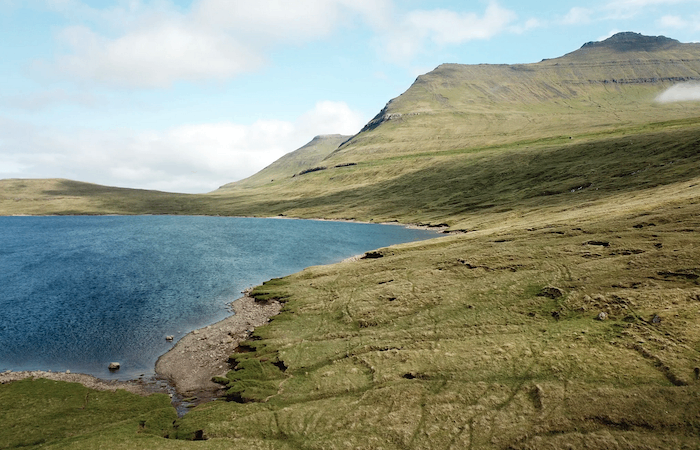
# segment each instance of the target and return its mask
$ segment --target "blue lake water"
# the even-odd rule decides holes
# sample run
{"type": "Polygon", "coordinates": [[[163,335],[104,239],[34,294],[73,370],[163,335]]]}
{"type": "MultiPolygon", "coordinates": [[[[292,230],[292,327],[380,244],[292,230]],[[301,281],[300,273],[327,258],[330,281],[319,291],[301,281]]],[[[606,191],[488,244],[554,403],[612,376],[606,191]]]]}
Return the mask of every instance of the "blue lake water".
{"type": "Polygon", "coordinates": [[[229,315],[226,304],[239,297],[242,290],[272,278],[290,274],[312,265],[329,264],[363,252],[394,244],[435,237],[437,233],[389,225],[297,220],[171,216],[71,216],[67,217],[0,217],[0,370],[44,370],[82,372],[105,378],[132,379],[141,374],[153,374],[155,361],[174,344],[165,341],[165,335],[174,335],[176,340],[191,330],[211,324],[229,315]],[[121,361],[122,369],[113,375],[106,369],[110,361],[121,361]]]}

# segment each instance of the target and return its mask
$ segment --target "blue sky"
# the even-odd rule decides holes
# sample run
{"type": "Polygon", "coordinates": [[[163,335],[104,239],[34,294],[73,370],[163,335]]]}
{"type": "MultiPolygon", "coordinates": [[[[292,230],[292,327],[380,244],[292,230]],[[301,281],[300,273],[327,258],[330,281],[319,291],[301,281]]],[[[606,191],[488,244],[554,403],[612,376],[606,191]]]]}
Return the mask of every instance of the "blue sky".
{"type": "Polygon", "coordinates": [[[587,42],[604,39],[621,30],[668,36],[684,42],[700,42],[700,0],[546,1],[284,0],[119,0],[115,1],[61,0],[0,0],[0,178],[66,178],[109,185],[181,192],[209,192],[222,184],[249,176],[284,154],[305,144],[316,135],[332,133],[354,134],[390,100],[405,91],[417,77],[443,63],[527,63],[560,56],[587,42]]]}

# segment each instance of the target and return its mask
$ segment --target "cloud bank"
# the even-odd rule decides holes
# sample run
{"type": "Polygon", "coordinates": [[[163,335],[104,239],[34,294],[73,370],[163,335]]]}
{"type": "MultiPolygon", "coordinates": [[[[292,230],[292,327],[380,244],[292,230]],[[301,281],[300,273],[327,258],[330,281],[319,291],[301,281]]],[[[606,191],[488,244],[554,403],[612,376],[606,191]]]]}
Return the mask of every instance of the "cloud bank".
{"type": "Polygon", "coordinates": [[[135,132],[123,129],[106,131],[40,129],[25,123],[0,117],[0,178],[43,178],[60,177],[108,185],[193,193],[209,192],[224,184],[250,176],[285,154],[304,145],[316,135],[333,133],[354,134],[364,125],[365,118],[342,102],[323,101],[294,121],[259,120],[249,126],[229,122],[183,125],[161,131],[135,132]]]}
{"type": "Polygon", "coordinates": [[[664,103],[694,101],[700,101],[700,82],[691,82],[687,83],[679,84],[673,86],[665,91],[656,98],[657,102],[664,103]]]}
{"type": "Polygon", "coordinates": [[[98,10],[76,1],[45,0],[49,7],[79,23],[61,29],[55,36],[62,49],[52,61],[37,61],[34,66],[36,73],[61,74],[66,78],[91,81],[100,84],[133,88],[167,88],[180,81],[197,82],[212,80],[220,81],[261,69],[270,63],[268,55],[279,47],[302,44],[321,39],[347,27],[366,27],[375,37],[375,46],[381,55],[391,61],[408,61],[430,45],[458,45],[469,41],[489,39],[504,32],[521,32],[538,25],[534,19],[517,26],[517,14],[493,1],[487,4],[484,12],[458,12],[444,9],[399,11],[392,0],[299,0],[292,2],[277,0],[195,0],[189,9],[178,8],[168,1],[148,3],[141,0],[132,0],[107,9],[98,10]]]}

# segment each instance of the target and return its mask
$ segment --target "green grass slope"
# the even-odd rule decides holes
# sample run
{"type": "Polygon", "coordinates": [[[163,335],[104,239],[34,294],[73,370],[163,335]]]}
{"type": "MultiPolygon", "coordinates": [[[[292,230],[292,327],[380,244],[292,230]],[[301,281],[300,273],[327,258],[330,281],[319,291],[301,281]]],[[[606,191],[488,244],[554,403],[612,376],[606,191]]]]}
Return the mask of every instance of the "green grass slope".
{"type": "Polygon", "coordinates": [[[405,154],[475,147],[547,137],[568,136],[587,130],[609,130],[652,121],[676,119],[697,114],[697,106],[685,103],[661,104],[654,101],[657,96],[676,82],[700,80],[700,44],[683,44],[669,39],[653,38],[630,33],[620,33],[601,43],[590,43],[578,50],[563,57],[532,64],[508,65],[470,65],[446,64],[420,77],[404,94],[393,100],[356,136],[341,147],[328,161],[357,162],[390,154],[405,154]]]}
{"type": "Polygon", "coordinates": [[[149,442],[162,442],[164,437],[172,432],[172,423],[177,417],[168,396],[162,394],[143,397],[123,391],[103,392],[92,390],[76,383],[59,382],[42,379],[27,379],[0,386],[0,424],[0,449],[25,448],[73,448],[77,449],[112,448],[128,448],[121,439],[128,439],[132,444],[131,448],[149,448],[149,442]],[[95,445],[96,440],[102,443],[95,445]]]}
{"type": "Polygon", "coordinates": [[[0,183],[0,214],[5,215],[46,215],[107,214],[217,214],[204,204],[199,204],[197,195],[175,194],[156,191],[111,187],[63,179],[2,179],[0,183]]]}
{"type": "Polygon", "coordinates": [[[177,422],[180,438],[202,429],[205,437],[239,442],[262,440],[272,448],[332,449],[598,448],[696,448],[700,434],[700,382],[697,377],[700,352],[698,262],[699,189],[685,183],[669,189],[639,194],[637,207],[610,208],[602,219],[588,220],[587,214],[555,213],[535,226],[528,220],[511,221],[509,227],[381,250],[383,257],[310,269],[256,289],[253,295],[280,296],[287,305],[269,326],[257,329],[246,347],[250,352],[232,355],[234,369],[227,378],[231,402],[204,405],[177,422]],[[658,197],[692,189],[692,201],[666,203],[658,197]],[[606,320],[596,320],[601,312],[607,314],[606,320]]]}
{"type": "Polygon", "coordinates": [[[337,134],[333,135],[323,135],[317,136],[306,145],[294,151],[287,154],[259,172],[245,179],[222,186],[222,190],[230,189],[234,187],[238,188],[253,187],[264,185],[274,182],[275,179],[285,178],[289,178],[305,171],[320,167],[323,167],[322,160],[339,147],[339,145],[351,137],[337,134]]]}

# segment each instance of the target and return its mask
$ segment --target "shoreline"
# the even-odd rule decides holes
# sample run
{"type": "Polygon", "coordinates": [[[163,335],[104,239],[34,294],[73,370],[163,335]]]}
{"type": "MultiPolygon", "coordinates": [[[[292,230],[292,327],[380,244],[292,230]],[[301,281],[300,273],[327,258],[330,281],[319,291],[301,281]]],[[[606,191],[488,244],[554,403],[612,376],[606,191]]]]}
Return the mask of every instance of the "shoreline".
{"type": "MultiPolygon", "coordinates": [[[[157,359],[153,376],[130,380],[107,380],[83,373],[42,371],[12,371],[0,372],[0,384],[31,378],[43,378],[56,381],[75,382],[92,389],[114,391],[121,389],[143,396],[159,393],[169,394],[180,416],[190,407],[220,398],[224,392],[224,387],[211,381],[214,376],[225,376],[230,369],[229,356],[234,353],[239,344],[250,336],[256,327],[266,324],[281,311],[282,305],[278,301],[258,302],[249,295],[252,287],[242,292],[243,296],[232,301],[228,305],[233,314],[213,324],[192,331],[184,336],[170,349],[157,359]]],[[[450,234],[446,226],[434,226],[393,222],[369,222],[347,219],[302,218],[282,216],[264,217],[272,219],[329,221],[401,226],[407,228],[434,231],[437,238],[441,234],[450,234]]],[[[365,253],[346,258],[337,263],[345,263],[360,260],[365,253]]],[[[64,216],[61,214],[48,215],[20,215],[26,217],[45,217],[64,216]]],[[[122,214],[90,214],[90,216],[122,216],[122,214]]]]}
{"type": "Polygon", "coordinates": [[[256,327],[266,324],[270,318],[281,312],[282,306],[278,301],[257,302],[250,294],[251,288],[244,291],[243,296],[228,303],[233,314],[213,324],[192,331],[183,337],[168,351],[156,360],[154,376],[132,380],[106,380],[85,373],[59,372],[38,370],[32,371],[10,371],[0,372],[0,385],[25,379],[41,378],[58,381],[79,383],[88,388],[103,391],[114,391],[121,389],[143,396],[159,393],[169,394],[178,412],[182,412],[182,407],[186,408],[216,399],[223,394],[223,387],[210,380],[215,376],[224,376],[231,368],[228,360],[240,343],[249,337],[256,327]]]}
{"type": "Polygon", "coordinates": [[[34,371],[7,371],[0,373],[0,384],[4,384],[31,378],[31,379],[40,378],[56,381],[79,383],[88,388],[103,391],[114,391],[122,389],[135,394],[143,396],[147,396],[156,393],[168,393],[169,390],[167,385],[153,377],[136,380],[118,381],[120,380],[106,380],[98,378],[92,375],[82,373],[58,372],[38,370],[34,371]]]}
{"type": "Polygon", "coordinates": [[[224,376],[231,368],[228,360],[240,343],[248,338],[256,327],[267,324],[273,316],[279,314],[283,305],[277,301],[258,302],[249,295],[250,289],[243,292],[244,296],[229,303],[234,314],[215,323],[193,331],[182,337],[170,350],[159,357],[155,366],[156,378],[167,380],[179,397],[192,399],[187,403],[196,404],[210,401],[221,396],[223,390],[222,386],[211,381],[214,376],[224,376]]]}

